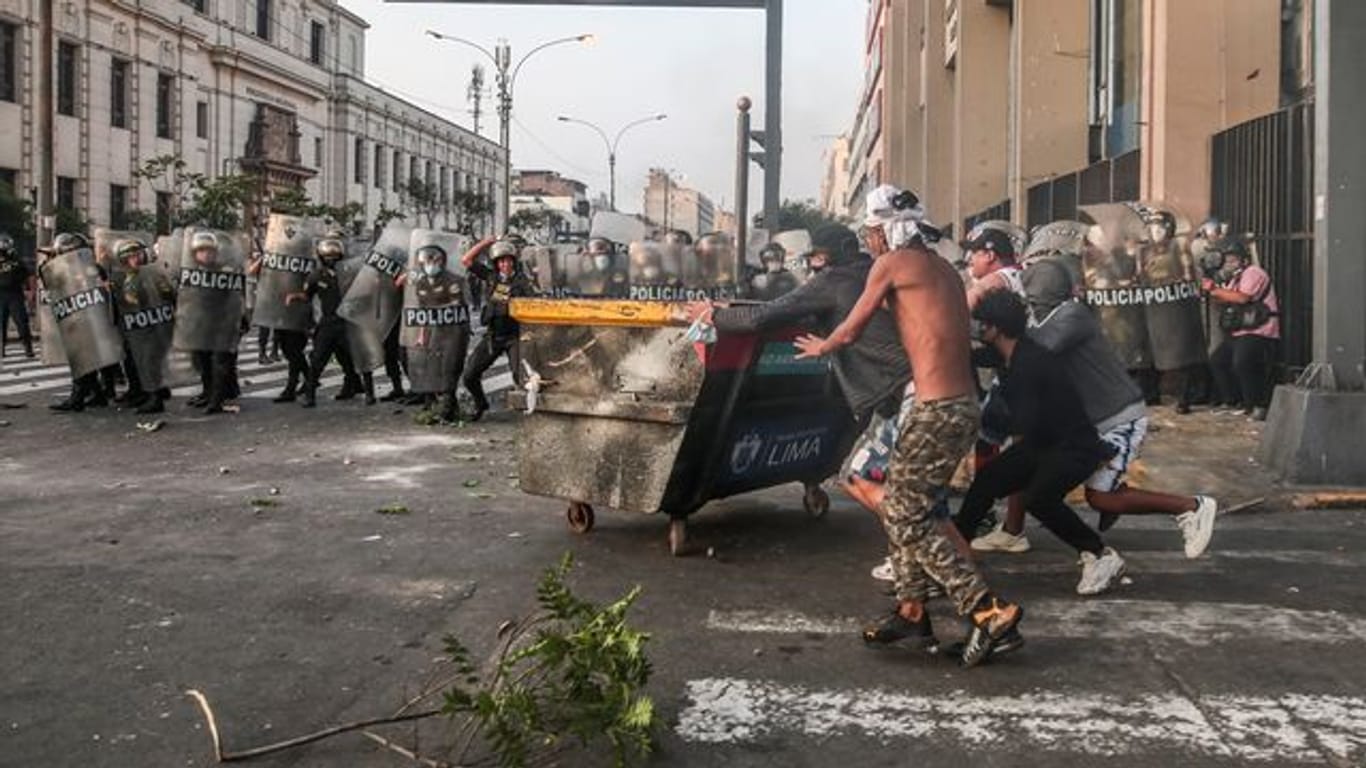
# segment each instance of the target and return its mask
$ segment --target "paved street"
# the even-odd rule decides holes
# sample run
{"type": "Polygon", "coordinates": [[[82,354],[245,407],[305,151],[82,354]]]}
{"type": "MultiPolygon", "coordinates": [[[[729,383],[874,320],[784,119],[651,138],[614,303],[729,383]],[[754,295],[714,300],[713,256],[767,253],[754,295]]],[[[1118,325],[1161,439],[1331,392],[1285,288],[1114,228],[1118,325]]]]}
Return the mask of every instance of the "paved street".
{"type": "MultiPolygon", "coordinates": [[[[0,766],[198,766],[212,763],[208,736],[183,690],[196,687],[212,699],[229,749],[245,748],[339,721],[389,713],[420,683],[449,631],[483,652],[501,621],[531,606],[535,576],[567,550],[579,559],[574,583],[587,595],[604,600],[639,582],[645,589],[634,618],[652,633],[653,693],[662,718],[657,765],[1096,765],[1358,765],[1366,763],[1366,616],[1359,588],[1366,566],[1366,515],[1361,511],[1290,512],[1276,506],[1222,518],[1209,556],[1186,561],[1175,526],[1164,520],[1125,520],[1107,540],[1129,558],[1131,583],[1097,600],[1075,597],[1075,558],[1034,528],[1034,552],[987,559],[991,581],[1026,605],[1026,648],[1014,656],[966,673],[944,659],[862,648],[855,628],[887,605],[867,573],[884,547],[875,521],[839,497],[825,520],[801,512],[799,487],[784,487],[711,505],[695,519],[693,538],[714,556],[669,557],[662,519],[599,511],[597,529],[585,537],[567,532],[563,502],[524,496],[515,488],[515,414],[460,428],[428,429],[413,424],[410,410],[322,400],[313,412],[246,397],[240,414],[205,419],[173,400],[163,430],[141,433],[132,414],[107,410],[56,416],[42,407],[65,380],[8,358],[0,379],[0,402],[28,404],[0,416],[0,580],[0,648],[0,766]],[[378,515],[375,509],[394,502],[409,507],[407,515],[378,515]]],[[[407,765],[352,734],[257,763],[263,766],[407,765]]],[[[250,393],[270,394],[276,370],[248,371],[251,347],[242,359],[250,393]]],[[[935,615],[941,637],[959,632],[943,609],[935,615]]],[[[1152,438],[1155,453],[1178,437],[1165,429],[1152,438]]]]}

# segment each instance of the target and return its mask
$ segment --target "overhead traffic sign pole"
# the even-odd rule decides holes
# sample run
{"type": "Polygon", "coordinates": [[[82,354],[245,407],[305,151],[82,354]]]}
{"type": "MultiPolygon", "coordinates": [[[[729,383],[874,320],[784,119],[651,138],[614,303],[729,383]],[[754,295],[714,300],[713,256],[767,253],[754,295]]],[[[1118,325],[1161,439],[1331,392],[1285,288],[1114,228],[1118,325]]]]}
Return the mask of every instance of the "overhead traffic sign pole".
{"type": "MultiPolygon", "coordinates": [[[[384,0],[390,3],[428,2],[512,6],[598,6],[603,7],[666,8],[762,9],[766,10],[765,100],[764,206],[764,219],[766,223],[775,222],[780,204],[782,137],[781,122],[783,0],[384,0]]],[[[510,154],[507,160],[510,169],[510,154]]]]}

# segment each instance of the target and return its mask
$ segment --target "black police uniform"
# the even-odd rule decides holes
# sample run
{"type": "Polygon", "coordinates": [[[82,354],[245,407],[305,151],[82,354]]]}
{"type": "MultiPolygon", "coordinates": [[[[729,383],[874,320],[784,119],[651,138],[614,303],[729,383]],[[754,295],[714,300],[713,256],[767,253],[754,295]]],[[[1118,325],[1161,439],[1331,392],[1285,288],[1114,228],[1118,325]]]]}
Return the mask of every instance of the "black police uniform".
{"type": "Polygon", "coordinates": [[[335,269],[323,264],[314,268],[305,280],[305,291],[311,301],[317,299],[321,315],[314,330],[312,353],[308,378],[305,388],[304,405],[311,406],[314,401],[315,392],[327,363],[335,356],[344,373],[343,387],[335,399],[343,400],[353,397],[361,390],[359,378],[353,364],[347,338],[347,322],[336,313],[343,298],[335,269]]]}
{"type": "Polygon", "coordinates": [[[519,270],[506,277],[482,263],[474,262],[467,271],[481,280],[486,287],[485,299],[481,314],[481,322],[485,328],[483,336],[476,345],[467,364],[463,380],[474,401],[475,411],[470,420],[476,420],[489,409],[489,403],[482,385],[482,376],[502,354],[507,354],[514,381],[521,381],[520,360],[518,342],[520,332],[519,323],[511,316],[509,303],[512,298],[536,295],[535,288],[530,279],[519,270]]]}

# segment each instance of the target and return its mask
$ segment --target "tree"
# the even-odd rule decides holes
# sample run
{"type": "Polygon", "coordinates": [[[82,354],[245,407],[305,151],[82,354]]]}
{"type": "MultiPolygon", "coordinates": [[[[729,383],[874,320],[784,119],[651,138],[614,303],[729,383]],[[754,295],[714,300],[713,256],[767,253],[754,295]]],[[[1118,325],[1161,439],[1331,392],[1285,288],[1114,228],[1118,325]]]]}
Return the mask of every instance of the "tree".
{"type": "Polygon", "coordinates": [[[312,201],[306,190],[300,186],[279,191],[271,201],[270,208],[272,212],[296,216],[320,219],[355,233],[359,233],[363,224],[361,217],[364,211],[364,206],[361,202],[352,201],[339,206],[332,206],[312,201]]]}
{"type": "Polygon", "coordinates": [[[31,201],[19,195],[7,184],[0,184],[0,232],[7,233],[17,240],[34,237],[34,219],[31,201]]]}
{"type": "Polygon", "coordinates": [[[766,227],[761,213],[754,216],[754,226],[768,229],[770,234],[797,229],[804,229],[812,233],[820,227],[829,224],[847,225],[848,221],[840,217],[834,216],[820,209],[813,199],[799,200],[783,200],[778,212],[777,227],[766,227]]]}
{"type": "Polygon", "coordinates": [[[487,196],[471,191],[455,191],[452,197],[451,210],[455,214],[456,224],[456,232],[472,237],[475,233],[475,224],[479,223],[482,232],[482,222],[494,212],[494,206],[492,202],[487,196]]]}
{"type": "Polygon", "coordinates": [[[451,208],[449,200],[442,197],[437,186],[415,177],[411,177],[400,191],[401,206],[406,210],[414,214],[420,221],[425,218],[428,228],[435,229],[437,217],[449,213],[451,208]]]}
{"type": "Polygon", "coordinates": [[[146,180],[170,196],[167,224],[169,228],[188,225],[230,230],[241,226],[243,210],[258,197],[259,179],[255,175],[230,174],[211,179],[205,174],[189,170],[183,157],[168,154],[150,158],[133,174],[135,178],[146,180]]]}
{"type": "Polygon", "coordinates": [[[396,220],[401,221],[406,219],[405,214],[400,210],[381,205],[381,206],[376,216],[374,228],[374,236],[377,238],[380,232],[391,222],[396,220]]]}
{"type": "Polygon", "coordinates": [[[507,226],[508,231],[520,234],[529,239],[544,242],[553,242],[556,235],[565,228],[566,222],[561,212],[545,206],[521,209],[508,219],[507,226]]]}

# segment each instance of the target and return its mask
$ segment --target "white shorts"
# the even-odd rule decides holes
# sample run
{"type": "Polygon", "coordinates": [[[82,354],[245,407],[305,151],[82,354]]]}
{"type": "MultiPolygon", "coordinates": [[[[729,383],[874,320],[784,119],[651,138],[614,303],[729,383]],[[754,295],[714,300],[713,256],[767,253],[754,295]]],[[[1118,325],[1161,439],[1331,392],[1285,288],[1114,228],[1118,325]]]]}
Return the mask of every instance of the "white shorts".
{"type": "Polygon", "coordinates": [[[1087,488],[1107,493],[1118,490],[1130,465],[1138,456],[1149,426],[1149,421],[1146,415],[1135,420],[1118,425],[1101,436],[1102,440],[1117,451],[1107,464],[1092,474],[1085,484],[1087,488]]]}

